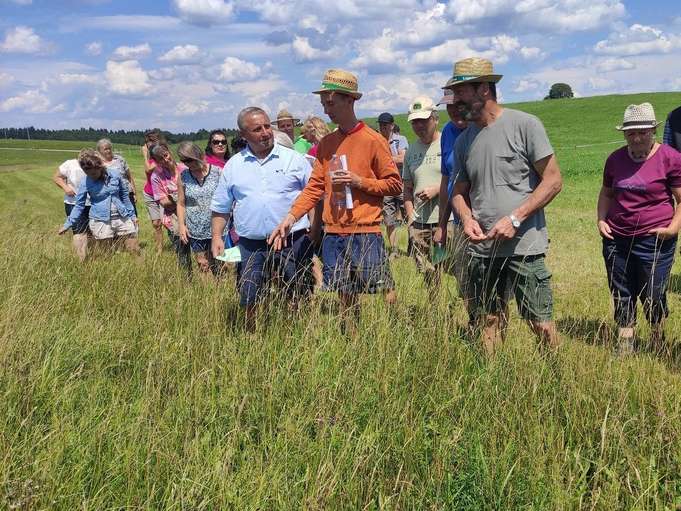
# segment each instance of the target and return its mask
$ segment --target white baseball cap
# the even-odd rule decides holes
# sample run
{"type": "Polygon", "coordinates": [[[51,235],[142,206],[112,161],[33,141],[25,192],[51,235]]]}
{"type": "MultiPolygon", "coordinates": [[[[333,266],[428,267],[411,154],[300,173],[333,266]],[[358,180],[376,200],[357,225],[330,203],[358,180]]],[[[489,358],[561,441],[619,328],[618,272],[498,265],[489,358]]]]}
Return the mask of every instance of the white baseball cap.
{"type": "Polygon", "coordinates": [[[408,114],[408,121],[410,122],[417,119],[426,119],[430,117],[434,111],[438,111],[432,99],[426,96],[419,96],[410,102],[408,114]]]}

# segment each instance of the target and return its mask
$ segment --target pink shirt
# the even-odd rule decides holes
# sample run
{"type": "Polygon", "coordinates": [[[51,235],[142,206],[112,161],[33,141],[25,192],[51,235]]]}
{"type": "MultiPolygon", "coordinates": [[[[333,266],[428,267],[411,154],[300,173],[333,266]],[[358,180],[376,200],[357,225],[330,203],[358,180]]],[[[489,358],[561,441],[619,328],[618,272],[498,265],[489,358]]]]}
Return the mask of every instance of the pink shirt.
{"type": "MultiPolygon", "coordinates": [[[[146,182],[142,192],[146,193],[148,195],[153,196],[153,189],[151,181],[151,176],[154,172],[151,173],[146,175],[146,182]]],[[[156,163],[154,159],[149,159],[148,161],[147,159],[148,166],[155,167],[156,163]]]]}
{"type": "Polygon", "coordinates": [[[217,166],[222,169],[226,163],[225,161],[215,156],[210,154],[206,154],[204,159],[207,164],[217,166]]]}
{"type": "Polygon", "coordinates": [[[666,145],[660,145],[656,153],[644,162],[634,162],[629,156],[626,146],[613,152],[606,161],[603,180],[603,186],[613,189],[614,195],[606,219],[614,234],[626,237],[646,235],[651,229],[668,226],[674,215],[675,206],[671,189],[681,187],[681,153],[666,145]]]}
{"type": "MultiPolygon", "coordinates": [[[[150,181],[152,186],[154,199],[158,202],[165,197],[171,197],[176,203],[178,190],[177,183],[177,175],[173,174],[169,169],[157,165],[152,173],[150,181]]],[[[163,208],[162,223],[167,229],[173,231],[174,227],[174,217],[176,213],[175,207],[169,209],[163,208]]],[[[182,164],[177,164],[178,175],[187,167],[182,164]]]]}

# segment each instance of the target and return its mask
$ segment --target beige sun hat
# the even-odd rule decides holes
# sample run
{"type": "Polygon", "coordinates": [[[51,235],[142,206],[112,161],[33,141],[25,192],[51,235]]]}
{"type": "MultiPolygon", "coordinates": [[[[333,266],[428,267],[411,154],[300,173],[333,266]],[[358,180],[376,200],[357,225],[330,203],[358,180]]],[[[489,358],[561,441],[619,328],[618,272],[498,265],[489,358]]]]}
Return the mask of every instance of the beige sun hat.
{"type": "Polygon", "coordinates": [[[299,118],[295,118],[288,110],[284,109],[281,109],[277,115],[277,120],[272,122],[272,124],[278,125],[280,121],[288,120],[292,120],[294,124],[294,125],[298,125],[300,123],[300,119],[299,118]]]}
{"type": "Polygon", "coordinates": [[[504,75],[494,74],[493,65],[491,61],[487,59],[474,57],[460,60],[455,63],[453,69],[453,75],[442,88],[448,89],[460,84],[472,82],[490,82],[497,83],[504,75]]]}
{"type": "Polygon", "coordinates": [[[633,104],[629,105],[625,110],[623,118],[623,122],[621,126],[616,126],[616,130],[623,131],[637,129],[644,129],[655,128],[662,123],[657,121],[653,107],[650,103],[646,102],[639,105],[633,104]]]}
{"type": "Polygon", "coordinates": [[[336,92],[348,95],[357,100],[361,98],[362,93],[358,91],[358,84],[357,77],[353,74],[347,71],[339,69],[328,69],[324,75],[320,89],[313,91],[314,94],[320,94],[324,92],[336,92]]]}
{"type": "Polygon", "coordinates": [[[437,110],[436,106],[433,102],[432,99],[426,96],[418,96],[412,100],[409,105],[408,116],[407,120],[410,122],[417,119],[427,119],[431,117],[433,112],[437,110]]]}

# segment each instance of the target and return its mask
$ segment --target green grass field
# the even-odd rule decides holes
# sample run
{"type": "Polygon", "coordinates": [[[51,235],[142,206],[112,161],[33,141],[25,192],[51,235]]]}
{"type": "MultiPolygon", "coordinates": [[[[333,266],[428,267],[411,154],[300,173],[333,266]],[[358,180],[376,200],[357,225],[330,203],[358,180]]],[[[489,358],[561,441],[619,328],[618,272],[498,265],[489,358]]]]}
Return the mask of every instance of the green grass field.
{"type": "MultiPolygon", "coordinates": [[[[681,383],[679,363],[643,352],[626,359],[614,359],[608,339],[611,309],[595,220],[595,206],[604,158],[624,141],[615,129],[627,104],[651,100],[660,119],[681,102],[681,94],[661,93],[549,101],[514,105],[539,116],[546,125],[564,175],[564,190],[548,209],[555,315],[565,345],[557,355],[540,354],[528,329],[513,312],[507,343],[497,357],[488,361],[460,335],[466,317],[449,276],[438,296],[429,295],[409,258],[399,258],[393,265],[399,296],[399,304],[389,311],[380,298],[367,297],[357,338],[341,336],[333,296],[321,294],[297,318],[273,300],[252,336],[243,332],[232,278],[217,285],[182,279],[170,250],[154,257],[149,222],[141,213],[141,239],[146,248],[142,263],[121,252],[77,265],[68,236],[55,235],[64,217],[61,195],[50,179],[57,165],[83,145],[78,143],[0,141],[0,445],[0,507],[10,509],[259,509],[597,510],[642,509],[671,510],[681,507],[681,383]],[[68,152],[12,150],[8,147],[62,149],[68,152]]],[[[667,332],[675,346],[681,343],[681,263],[673,271],[667,332]]],[[[117,147],[128,160],[141,187],[143,173],[138,148],[117,147]]],[[[412,135],[401,115],[402,134],[412,135]]]]}

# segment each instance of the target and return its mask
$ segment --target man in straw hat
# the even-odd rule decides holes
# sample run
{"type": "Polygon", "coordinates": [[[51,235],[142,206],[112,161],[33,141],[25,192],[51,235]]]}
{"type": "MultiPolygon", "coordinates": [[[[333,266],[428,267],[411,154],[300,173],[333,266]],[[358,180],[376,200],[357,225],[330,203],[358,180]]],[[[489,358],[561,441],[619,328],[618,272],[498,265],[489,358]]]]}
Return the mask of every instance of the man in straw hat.
{"type": "Polygon", "coordinates": [[[325,73],[320,90],[316,90],[325,112],[338,128],[319,142],[316,161],[310,181],[279,226],[272,233],[269,240],[277,250],[283,246],[291,226],[324,197],[323,219],[325,231],[322,247],[324,282],[326,287],[339,293],[344,313],[354,312],[346,317],[342,327],[353,331],[359,317],[358,294],[385,291],[388,303],[395,302],[394,285],[385,253],[381,230],[383,196],[401,194],[402,184],[399,173],[384,138],[356,118],[353,104],[363,95],[358,91],[357,78],[347,71],[332,69],[325,73]],[[346,200],[337,199],[346,186],[352,195],[346,194],[346,200]],[[336,170],[338,159],[347,161],[345,169],[336,170]]]}
{"type": "Polygon", "coordinates": [[[545,253],[548,248],[548,236],[543,208],[561,191],[562,179],[554,152],[541,122],[534,116],[518,111],[504,108],[497,103],[496,83],[503,77],[494,73],[492,63],[482,58],[466,58],[455,63],[453,75],[443,88],[452,90],[457,105],[469,123],[468,129],[459,136],[455,146],[455,168],[459,171],[454,190],[453,205],[463,224],[464,232],[469,239],[470,259],[467,292],[471,300],[469,312],[481,328],[484,348],[491,356],[503,338],[505,328],[504,315],[505,299],[510,291],[515,295],[519,312],[538,336],[542,344],[557,348],[559,339],[552,317],[553,310],[550,274],[545,264],[545,253]]]}
{"type": "Polygon", "coordinates": [[[277,115],[277,119],[273,122],[278,130],[288,135],[293,144],[293,148],[298,152],[305,155],[311,147],[311,145],[306,139],[301,136],[295,138],[294,128],[300,124],[300,119],[295,117],[286,109],[281,109],[277,115]]]}

